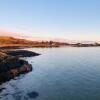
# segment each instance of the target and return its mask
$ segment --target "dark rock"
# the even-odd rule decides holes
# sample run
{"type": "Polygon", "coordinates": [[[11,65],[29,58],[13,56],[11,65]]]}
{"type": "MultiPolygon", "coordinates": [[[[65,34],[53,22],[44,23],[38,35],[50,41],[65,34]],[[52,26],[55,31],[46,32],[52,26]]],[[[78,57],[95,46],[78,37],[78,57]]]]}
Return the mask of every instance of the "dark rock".
{"type": "Polygon", "coordinates": [[[0,73],[3,72],[9,71],[11,69],[18,68],[25,64],[29,64],[28,63],[27,61],[21,60],[16,57],[11,57],[5,60],[0,63],[0,73]]]}
{"type": "Polygon", "coordinates": [[[24,74],[29,72],[32,71],[32,66],[29,64],[24,64],[24,65],[17,67],[19,68],[13,68],[12,70],[12,68],[9,70],[4,72],[4,71],[0,73],[0,83],[7,81],[9,81],[11,79],[16,78],[14,77],[21,75],[19,74],[24,74]]]}
{"type": "Polygon", "coordinates": [[[12,50],[8,51],[7,50],[6,54],[13,56],[25,57],[29,57],[36,56],[40,55],[40,54],[33,52],[25,50],[20,50],[10,51],[12,50]]]}
{"type": "Polygon", "coordinates": [[[27,95],[31,98],[36,98],[40,95],[38,93],[33,91],[33,92],[28,93],[27,95]]]}
{"type": "Polygon", "coordinates": [[[14,78],[19,75],[22,74],[28,73],[28,72],[32,71],[32,66],[26,61],[19,58],[19,55],[22,54],[21,56],[30,56],[32,54],[37,55],[35,53],[27,51],[22,50],[20,51],[16,52],[18,51],[12,51],[14,52],[10,51],[9,50],[9,54],[5,53],[8,51],[2,52],[0,52],[0,83],[7,81],[8,81],[13,78],[14,78]],[[14,54],[15,52],[15,56],[14,54]],[[11,53],[13,54],[10,54],[11,53]]]}

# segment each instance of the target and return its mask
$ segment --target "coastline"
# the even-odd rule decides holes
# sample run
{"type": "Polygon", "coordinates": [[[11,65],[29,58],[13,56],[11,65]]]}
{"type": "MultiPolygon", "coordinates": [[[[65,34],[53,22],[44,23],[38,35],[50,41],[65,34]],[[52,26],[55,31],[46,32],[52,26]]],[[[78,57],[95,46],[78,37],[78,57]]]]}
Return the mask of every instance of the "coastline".
{"type": "MultiPolygon", "coordinates": [[[[29,72],[33,70],[32,65],[30,64],[26,61],[20,58],[23,57],[30,57],[39,56],[40,54],[26,50],[22,50],[20,49],[29,48],[34,48],[34,46],[0,46],[0,85],[3,81],[4,82],[16,77],[17,76],[21,75],[19,74],[24,74],[29,72]]],[[[100,47],[100,46],[86,45],[78,45],[74,44],[72,45],[68,45],[52,46],[48,46],[42,47],[38,45],[38,48],[46,48],[61,47],[63,46],[66,47],[64,46],[69,47],[100,47]]]]}
{"type": "Polygon", "coordinates": [[[19,74],[24,74],[29,72],[33,70],[32,65],[27,62],[29,61],[26,61],[20,58],[23,57],[31,57],[40,55],[40,54],[33,52],[25,50],[20,50],[12,49],[14,50],[10,49],[9,50],[7,49],[0,49],[0,84],[2,84],[2,83],[10,80],[11,79],[16,78],[14,77],[21,75],[19,74]]]}

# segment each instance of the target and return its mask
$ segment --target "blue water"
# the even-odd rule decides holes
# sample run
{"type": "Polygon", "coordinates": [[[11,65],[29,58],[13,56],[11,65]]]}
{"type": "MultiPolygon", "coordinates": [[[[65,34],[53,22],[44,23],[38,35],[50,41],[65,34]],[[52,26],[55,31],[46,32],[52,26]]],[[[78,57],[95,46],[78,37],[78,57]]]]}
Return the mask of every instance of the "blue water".
{"type": "Polygon", "coordinates": [[[22,75],[14,80],[12,80],[1,85],[0,88],[4,88],[5,89],[1,91],[0,96],[0,100],[100,100],[100,48],[98,47],[78,48],[74,47],[66,47],[62,48],[35,48],[27,49],[41,54],[40,56],[28,58],[23,58],[29,61],[33,66],[33,71],[27,74],[23,75],[22,75]]]}

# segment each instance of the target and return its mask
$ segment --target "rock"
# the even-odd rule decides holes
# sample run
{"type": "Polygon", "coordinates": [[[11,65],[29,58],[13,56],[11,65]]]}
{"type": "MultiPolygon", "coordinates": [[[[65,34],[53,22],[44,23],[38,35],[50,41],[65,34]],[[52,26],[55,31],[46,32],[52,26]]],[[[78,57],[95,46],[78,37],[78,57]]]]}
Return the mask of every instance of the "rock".
{"type": "Polygon", "coordinates": [[[29,57],[36,56],[40,55],[40,54],[33,52],[25,50],[17,50],[13,51],[12,50],[4,52],[9,55],[14,56],[25,57],[29,57]]]}
{"type": "Polygon", "coordinates": [[[0,50],[0,83],[4,82],[16,77],[17,76],[21,74],[24,74],[29,72],[32,71],[32,67],[31,64],[30,64],[26,61],[19,58],[19,55],[22,54],[21,56],[30,56],[30,55],[35,53],[31,52],[31,53],[28,51],[29,52],[25,51],[21,51],[23,50],[19,51],[14,51],[14,52],[10,51],[8,55],[6,52],[8,51],[2,52],[0,50]],[[13,54],[10,54],[11,53],[13,54]],[[15,56],[14,54],[15,53],[15,56]]]}
{"type": "Polygon", "coordinates": [[[24,75],[24,73],[32,71],[32,68],[31,64],[24,64],[23,66],[19,68],[19,73],[23,73],[24,75]]]}
{"type": "Polygon", "coordinates": [[[27,95],[31,98],[36,98],[40,95],[38,93],[33,91],[33,92],[28,93],[27,95]]]}
{"type": "Polygon", "coordinates": [[[0,52],[0,62],[7,58],[8,56],[6,53],[0,52]]]}
{"type": "Polygon", "coordinates": [[[9,57],[7,58],[1,62],[0,63],[0,73],[3,72],[5,72],[15,68],[19,68],[21,66],[25,63],[27,62],[23,60],[21,60],[17,57],[9,57]]]}
{"type": "Polygon", "coordinates": [[[24,64],[24,65],[17,67],[12,69],[12,68],[8,70],[4,71],[6,72],[2,71],[0,74],[0,83],[7,81],[9,81],[11,79],[16,78],[14,77],[21,75],[19,74],[24,74],[29,72],[32,71],[32,66],[29,64],[24,64]]]}

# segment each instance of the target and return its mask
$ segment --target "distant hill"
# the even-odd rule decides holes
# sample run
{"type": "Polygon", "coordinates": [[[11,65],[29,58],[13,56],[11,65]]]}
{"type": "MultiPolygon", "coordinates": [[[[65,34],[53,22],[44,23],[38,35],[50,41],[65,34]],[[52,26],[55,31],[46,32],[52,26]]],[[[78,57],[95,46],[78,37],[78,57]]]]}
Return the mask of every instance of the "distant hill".
{"type": "Polygon", "coordinates": [[[61,45],[62,45],[62,43],[50,41],[40,41],[42,42],[38,41],[33,41],[35,40],[31,41],[29,40],[16,38],[7,36],[0,36],[0,47],[13,47],[11,48],[16,47],[57,47],[61,45]]]}
{"type": "Polygon", "coordinates": [[[67,42],[62,42],[48,41],[36,41],[32,40],[34,41],[29,40],[16,38],[7,36],[0,36],[0,49],[4,49],[2,48],[7,49],[5,48],[9,49],[8,48],[14,49],[15,47],[15,49],[19,48],[30,47],[54,47],[67,46],[82,47],[87,47],[96,46],[100,46],[100,44],[98,43],[88,43],[88,45],[86,41],[86,43],[78,42],[74,44],[66,43],[67,42]]]}
{"type": "Polygon", "coordinates": [[[4,36],[0,36],[0,45],[7,44],[26,44],[33,43],[33,41],[26,40],[24,39],[20,39],[12,37],[4,36]]]}

